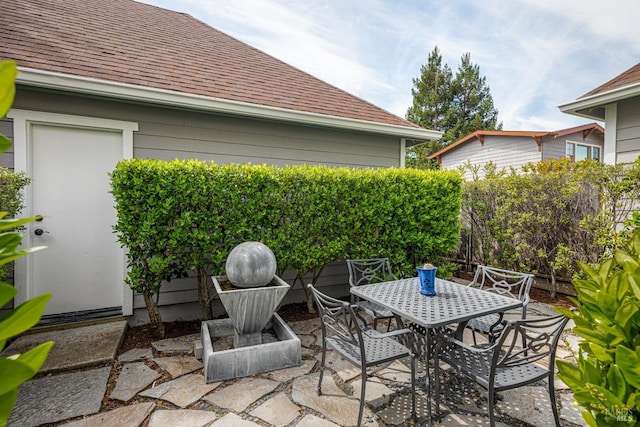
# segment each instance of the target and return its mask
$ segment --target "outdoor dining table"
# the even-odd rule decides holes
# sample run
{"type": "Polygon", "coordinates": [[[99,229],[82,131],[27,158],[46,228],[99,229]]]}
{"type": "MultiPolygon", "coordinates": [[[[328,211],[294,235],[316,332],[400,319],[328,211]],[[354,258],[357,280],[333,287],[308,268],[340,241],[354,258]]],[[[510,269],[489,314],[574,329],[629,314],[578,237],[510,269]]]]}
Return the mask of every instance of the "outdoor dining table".
{"type": "Polygon", "coordinates": [[[432,332],[437,331],[448,325],[458,324],[456,335],[461,338],[466,323],[473,318],[491,314],[501,313],[522,306],[521,301],[472,287],[441,279],[436,279],[436,294],[432,296],[421,295],[418,278],[414,277],[355,287],[351,287],[351,293],[360,298],[373,302],[393,312],[397,319],[407,320],[426,329],[424,356],[427,372],[427,392],[429,403],[429,424],[431,424],[431,383],[429,375],[430,371],[430,355],[432,332]]]}

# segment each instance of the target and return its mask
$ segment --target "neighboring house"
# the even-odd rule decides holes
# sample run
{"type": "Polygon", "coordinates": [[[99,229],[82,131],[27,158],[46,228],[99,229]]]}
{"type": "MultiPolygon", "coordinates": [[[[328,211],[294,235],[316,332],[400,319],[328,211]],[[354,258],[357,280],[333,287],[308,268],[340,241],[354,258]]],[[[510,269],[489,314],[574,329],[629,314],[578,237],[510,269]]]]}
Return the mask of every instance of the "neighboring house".
{"type": "MultiPolygon", "coordinates": [[[[0,59],[14,59],[19,67],[16,99],[7,119],[0,121],[0,132],[13,139],[13,150],[0,156],[0,165],[24,172],[33,180],[27,190],[25,215],[43,215],[43,220],[28,225],[24,243],[28,246],[45,245],[49,247],[18,262],[15,273],[16,305],[42,292],[54,292],[46,311],[47,316],[117,314],[145,316],[144,302],[124,284],[126,271],[124,251],[116,242],[111,226],[117,221],[107,177],[119,160],[128,158],[193,159],[211,160],[219,164],[244,163],[281,165],[310,164],[356,167],[403,167],[406,146],[440,138],[441,134],[420,127],[314,77],[210,27],[188,15],[128,0],[14,0],[3,3],[0,18],[0,59]]],[[[173,280],[159,299],[166,320],[199,316],[195,280],[173,280]]],[[[333,277],[330,270],[322,285],[346,284],[345,269],[336,269],[333,277]]]]}
{"type": "MultiPolygon", "coordinates": [[[[478,177],[483,178],[483,166],[491,162],[496,165],[498,170],[509,170],[513,167],[517,172],[526,164],[531,162],[536,163],[544,160],[568,157],[578,161],[587,158],[602,161],[602,153],[604,130],[601,126],[595,123],[580,126],[553,132],[539,131],[502,131],[498,130],[478,131],[472,133],[431,155],[429,159],[436,159],[442,169],[458,169],[469,164],[478,168],[478,177]]],[[[467,168],[464,174],[465,179],[471,179],[474,174],[467,168]]]]}
{"type": "Polygon", "coordinates": [[[605,122],[604,162],[610,164],[634,162],[640,154],[640,62],[611,80],[592,90],[574,101],[558,106],[562,112],[605,122]]]}

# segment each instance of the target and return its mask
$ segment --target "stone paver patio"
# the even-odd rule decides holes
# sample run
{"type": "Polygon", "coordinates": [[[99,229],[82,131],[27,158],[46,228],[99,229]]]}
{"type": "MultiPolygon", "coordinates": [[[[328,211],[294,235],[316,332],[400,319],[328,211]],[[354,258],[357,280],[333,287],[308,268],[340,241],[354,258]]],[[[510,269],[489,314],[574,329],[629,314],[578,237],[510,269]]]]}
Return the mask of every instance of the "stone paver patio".
{"type": "MultiPolygon", "coordinates": [[[[193,355],[193,336],[154,343],[153,348],[132,350],[121,355],[116,362],[99,368],[31,380],[21,388],[18,401],[9,423],[10,426],[62,425],[77,426],[194,426],[233,427],[280,426],[319,427],[356,425],[359,400],[360,378],[357,370],[333,354],[328,355],[329,371],[324,373],[323,396],[316,395],[321,344],[319,319],[289,323],[303,344],[303,365],[238,379],[209,384],[205,384],[201,363],[193,355]],[[105,404],[118,409],[104,410],[105,404]]],[[[426,425],[427,413],[424,367],[419,367],[417,406],[418,416],[417,424],[410,422],[411,395],[408,363],[395,362],[371,376],[367,386],[364,426],[393,426],[426,425]]],[[[442,417],[434,426],[489,426],[486,411],[486,392],[450,372],[445,372],[443,379],[447,391],[441,407],[442,417]]],[[[543,383],[503,393],[497,405],[499,426],[542,427],[554,425],[546,388],[543,383]]],[[[563,427],[585,426],[567,387],[557,380],[558,397],[563,427]]],[[[571,360],[576,341],[569,331],[558,352],[559,357],[571,360]]],[[[531,317],[548,311],[547,307],[531,304],[528,311],[531,317]]]]}

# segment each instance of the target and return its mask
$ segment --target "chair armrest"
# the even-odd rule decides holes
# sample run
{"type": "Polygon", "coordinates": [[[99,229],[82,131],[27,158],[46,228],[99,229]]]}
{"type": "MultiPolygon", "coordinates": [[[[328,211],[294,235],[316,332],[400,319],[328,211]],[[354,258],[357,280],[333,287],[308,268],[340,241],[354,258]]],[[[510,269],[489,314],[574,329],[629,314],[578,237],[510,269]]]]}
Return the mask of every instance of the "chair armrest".
{"type": "Polygon", "coordinates": [[[368,334],[369,337],[375,339],[381,339],[388,338],[396,336],[411,334],[411,336],[414,332],[412,330],[408,329],[404,328],[406,329],[402,329],[394,330],[389,332],[383,333],[368,334]]]}
{"type": "Polygon", "coordinates": [[[354,316],[353,320],[357,322],[357,321],[361,322],[362,326],[359,327],[362,329],[366,329],[367,321],[360,315],[360,311],[363,310],[357,303],[355,304],[351,304],[351,307],[355,316],[354,316]]]}
{"type": "Polygon", "coordinates": [[[436,353],[439,353],[441,348],[448,345],[452,345],[460,347],[468,351],[479,354],[493,352],[497,346],[497,343],[490,346],[482,347],[474,347],[467,344],[457,339],[450,335],[442,335],[438,337],[436,345],[437,349],[436,353]]]}

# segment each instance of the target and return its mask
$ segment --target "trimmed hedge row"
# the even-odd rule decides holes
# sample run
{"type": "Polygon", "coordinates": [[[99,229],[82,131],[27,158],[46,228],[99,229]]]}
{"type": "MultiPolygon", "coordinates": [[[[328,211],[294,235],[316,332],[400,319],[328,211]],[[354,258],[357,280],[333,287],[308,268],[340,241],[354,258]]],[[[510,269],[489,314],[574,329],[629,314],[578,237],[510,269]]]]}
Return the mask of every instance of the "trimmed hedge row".
{"type": "Polygon", "coordinates": [[[166,162],[155,160],[133,159],[120,162],[111,175],[112,192],[115,198],[118,220],[114,228],[122,245],[128,248],[129,275],[126,282],[135,290],[143,294],[153,325],[160,323],[157,300],[162,283],[185,274],[187,270],[198,270],[204,318],[208,317],[208,285],[203,282],[208,276],[223,273],[227,253],[240,242],[253,240],[262,241],[272,249],[276,257],[280,274],[285,270],[296,270],[299,280],[311,272],[314,282],[327,264],[349,257],[356,258],[388,256],[400,275],[413,275],[415,266],[427,260],[435,260],[449,252],[458,243],[462,180],[457,172],[401,169],[355,169],[302,166],[278,167],[246,165],[216,165],[194,160],[166,162]]]}

